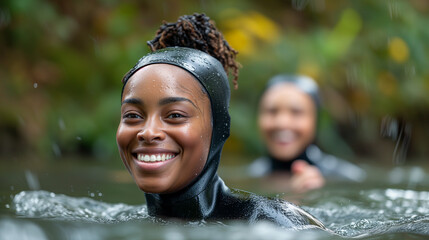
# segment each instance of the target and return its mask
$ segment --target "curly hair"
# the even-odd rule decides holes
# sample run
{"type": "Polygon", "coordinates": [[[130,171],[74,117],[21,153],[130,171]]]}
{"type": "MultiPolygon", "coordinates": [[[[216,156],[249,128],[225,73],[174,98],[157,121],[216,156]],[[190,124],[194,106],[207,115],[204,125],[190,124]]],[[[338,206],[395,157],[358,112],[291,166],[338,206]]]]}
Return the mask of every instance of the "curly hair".
{"type": "Polygon", "coordinates": [[[238,75],[240,64],[235,59],[238,52],[232,48],[224,38],[221,32],[218,31],[213,21],[209,17],[204,14],[199,14],[195,13],[192,15],[186,15],[179,17],[178,21],[173,23],[168,23],[164,21],[158,30],[154,39],[147,42],[152,52],[163,48],[176,46],[194,48],[205,52],[219,60],[228,74],[232,71],[234,88],[237,89],[238,85],[238,75]]]}

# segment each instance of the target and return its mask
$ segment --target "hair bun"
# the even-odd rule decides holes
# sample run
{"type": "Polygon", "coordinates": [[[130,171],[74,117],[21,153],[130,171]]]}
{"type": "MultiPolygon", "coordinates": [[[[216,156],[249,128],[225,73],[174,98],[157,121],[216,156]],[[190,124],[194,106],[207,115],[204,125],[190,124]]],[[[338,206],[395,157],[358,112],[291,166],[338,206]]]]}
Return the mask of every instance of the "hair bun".
{"type": "Polygon", "coordinates": [[[207,53],[220,61],[227,74],[231,72],[234,78],[233,79],[234,87],[237,88],[238,84],[238,73],[240,65],[235,59],[238,52],[229,46],[228,42],[224,38],[221,32],[218,31],[213,21],[209,17],[204,14],[199,14],[195,13],[192,15],[185,15],[178,18],[177,22],[171,23],[163,22],[156,34],[155,38],[147,42],[152,52],[162,48],[178,46],[179,47],[186,47],[200,50],[207,53]]]}

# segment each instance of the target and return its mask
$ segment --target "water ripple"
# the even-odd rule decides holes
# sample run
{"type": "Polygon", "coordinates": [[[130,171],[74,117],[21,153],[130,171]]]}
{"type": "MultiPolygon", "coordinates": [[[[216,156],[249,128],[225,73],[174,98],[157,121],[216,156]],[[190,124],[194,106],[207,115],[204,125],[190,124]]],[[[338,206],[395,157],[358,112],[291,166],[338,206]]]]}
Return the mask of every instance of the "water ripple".
{"type": "Polygon", "coordinates": [[[6,238],[19,239],[29,235],[33,239],[49,239],[45,236],[58,236],[58,240],[65,236],[76,236],[72,239],[108,239],[139,239],[144,235],[146,239],[298,239],[342,239],[347,238],[402,239],[406,236],[412,236],[429,237],[429,192],[397,189],[373,189],[357,191],[335,192],[323,191],[323,196],[310,207],[303,207],[322,221],[333,232],[328,232],[309,230],[293,231],[281,228],[264,222],[249,226],[243,222],[237,221],[208,223],[204,221],[194,222],[167,222],[149,217],[145,205],[132,206],[124,204],[110,204],[84,197],[80,198],[63,195],[45,191],[25,191],[15,195],[11,207],[20,218],[4,217],[0,219],[0,239],[6,238]]]}
{"type": "Polygon", "coordinates": [[[13,206],[17,215],[35,218],[50,218],[74,221],[85,221],[103,223],[108,223],[121,222],[133,220],[146,219],[150,218],[147,212],[146,205],[134,206],[123,204],[111,204],[98,201],[85,197],[77,198],[45,191],[23,191],[16,195],[13,200],[13,206]]]}

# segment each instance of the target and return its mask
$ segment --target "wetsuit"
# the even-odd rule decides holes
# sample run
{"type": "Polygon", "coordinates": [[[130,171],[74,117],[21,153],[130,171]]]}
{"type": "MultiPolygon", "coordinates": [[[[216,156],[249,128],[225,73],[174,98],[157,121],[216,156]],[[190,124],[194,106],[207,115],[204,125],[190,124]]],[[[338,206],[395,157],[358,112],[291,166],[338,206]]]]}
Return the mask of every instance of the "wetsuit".
{"type": "Polygon", "coordinates": [[[292,160],[286,161],[279,160],[271,156],[264,156],[257,159],[249,165],[248,172],[251,177],[261,177],[267,175],[272,172],[291,172],[291,167],[294,162],[298,160],[302,160],[317,167],[325,178],[339,180],[348,180],[354,182],[362,182],[366,177],[366,172],[359,167],[340,158],[322,152],[316,145],[312,144],[305,149],[306,150],[292,160]]]}
{"type": "Polygon", "coordinates": [[[221,153],[225,140],[229,137],[230,129],[229,103],[230,97],[230,90],[228,78],[220,62],[211,56],[201,51],[193,49],[180,47],[173,47],[159,50],[143,57],[124,77],[124,86],[129,78],[142,67],[152,64],[162,63],[175,65],[187,71],[193,75],[207,93],[210,99],[212,114],[212,133],[210,149],[206,163],[201,173],[187,186],[178,192],[167,194],[161,194],[145,193],[149,215],[160,217],[165,217],[192,220],[245,220],[251,223],[264,220],[289,228],[298,227],[315,226],[323,228],[322,224],[316,219],[297,206],[282,200],[265,198],[254,194],[228,188],[217,174],[221,153]]]}

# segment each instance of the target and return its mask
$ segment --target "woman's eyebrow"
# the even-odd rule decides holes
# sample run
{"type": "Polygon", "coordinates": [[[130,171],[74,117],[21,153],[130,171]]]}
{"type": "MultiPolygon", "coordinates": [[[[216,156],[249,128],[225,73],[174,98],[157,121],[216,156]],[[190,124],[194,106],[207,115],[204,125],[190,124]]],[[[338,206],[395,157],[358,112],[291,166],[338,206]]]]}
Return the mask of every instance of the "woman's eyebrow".
{"type": "Polygon", "coordinates": [[[164,105],[176,102],[185,101],[190,102],[194,107],[198,109],[198,108],[190,99],[181,97],[167,97],[169,98],[164,98],[159,101],[159,105],[164,105]]]}
{"type": "Polygon", "coordinates": [[[125,104],[138,104],[142,105],[143,103],[144,102],[140,99],[136,98],[129,98],[125,99],[123,102],[122,100],[122,105],[125,104]]]}

